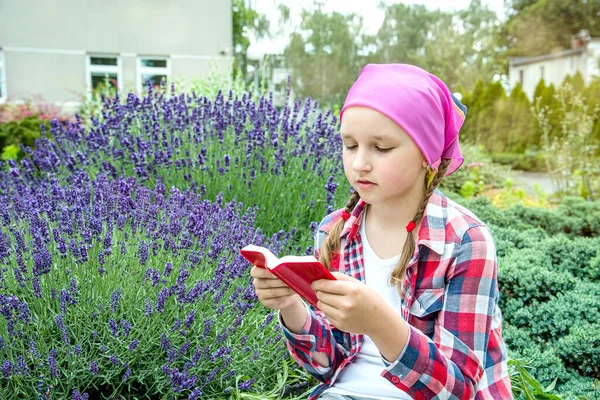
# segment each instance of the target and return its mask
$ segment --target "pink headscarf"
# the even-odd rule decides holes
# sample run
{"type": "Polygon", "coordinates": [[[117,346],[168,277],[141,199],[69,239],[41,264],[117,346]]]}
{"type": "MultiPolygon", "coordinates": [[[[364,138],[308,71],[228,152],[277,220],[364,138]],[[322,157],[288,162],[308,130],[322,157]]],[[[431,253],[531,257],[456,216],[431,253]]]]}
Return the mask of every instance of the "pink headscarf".
{"type": "Polygon", "coordinates": [[[428,163],[434,168],[438,167],[442,158],[450,158],[451,162],[445,175],[449,175],[458,169],[464,161],[458,139],[458,133],[464,122],[467,108],[452,95],[446,85],[437,77],[418,67],[405,64],[368,64],[362,69],[357,80],[350,89],[340,113],[340,121],[342,120],[344,111],[353,106],[362,106],[374,109],[392,120],[402,128],[412,139],[421,151],[428,163]]]}

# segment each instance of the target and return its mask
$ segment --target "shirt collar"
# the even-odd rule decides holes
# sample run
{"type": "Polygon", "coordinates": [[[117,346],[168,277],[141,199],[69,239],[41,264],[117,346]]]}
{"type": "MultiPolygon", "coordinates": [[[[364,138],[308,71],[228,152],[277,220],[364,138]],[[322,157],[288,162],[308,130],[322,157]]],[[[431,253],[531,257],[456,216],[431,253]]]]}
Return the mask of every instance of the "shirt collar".
{"type": "MultiPolygon", "coordinates": [[[[420,228],[418,234],[417,244],[426,246],[438,254],[443,255],[446,242],[447,199],[445,195],[440,191],[436,189],[431,196],[426,207],[420,228]]],[[[351,242],[359,230],[366,202],[361,198],[356,205],[350,214],[350,218],[345,222],[340,236],[342,238],[347,235],[347,242],[351,242]]]]}

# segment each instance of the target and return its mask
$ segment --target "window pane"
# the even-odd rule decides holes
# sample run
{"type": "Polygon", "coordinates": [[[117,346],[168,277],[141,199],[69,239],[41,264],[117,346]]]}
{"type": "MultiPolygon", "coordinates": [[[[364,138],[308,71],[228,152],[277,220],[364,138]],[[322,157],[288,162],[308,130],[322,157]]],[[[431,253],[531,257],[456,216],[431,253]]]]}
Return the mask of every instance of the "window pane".
{"type": "Polygon", "coordinates": [[[91,74],[92,89],[95,90],[99,88],[100,87],[105,87],[105,76],[108,76],[109,82],[108,82],[110,86],[114,87],[118,87],[118,83],[117,74],[94,73],[91,74]]]}
{"type": "Polygon", "coordinates": [[[153,59],[142,59],[141,62],[142,62],[142,66],[147,67],[153,67],[166,68],[167,66],[167,60],[153,59]]]}
{"type": "Polygon", "coordinates": [[[117,58],[113,57],[91,57],[91,65],[102,65],[113,66],[117,66],[117,58]]]}
{"type": "Polygon", "coordinates": [[[166,82],[166,75],[142,75],[142,77],[143,87],[146,88],[148,80],[149,81],[151,81],[153,87],[157,87],[160,86],[161,80],[165,79],[166,82]]]}

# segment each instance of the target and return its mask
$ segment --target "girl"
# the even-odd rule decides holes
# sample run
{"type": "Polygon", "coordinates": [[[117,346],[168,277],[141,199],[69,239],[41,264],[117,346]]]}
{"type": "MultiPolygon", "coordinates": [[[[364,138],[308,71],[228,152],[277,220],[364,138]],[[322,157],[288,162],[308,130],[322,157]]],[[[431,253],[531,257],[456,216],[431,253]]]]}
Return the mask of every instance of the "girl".
{"type": "Polygon", "coordinates": [[[364,67],[348,94],[340,115],[345,175],[355,190],[346,207],[326,216],[320,224],[316,235],[315,256],[334,273],[338,281],[319,280],[312,284],[319,300],[317,309],[307,305],[290,289],[266,270],[254,267],[251,271],[257,295],[264,306],[279,310],[279,319],[290,353],[297,362],[321,382],[310,395],[310,399],[512,399],[512,394],[507,365],[507,354],[501,331],[502,316],[497,304],[499,299],[495,245],[489,230],[475,215],[444,196],[437,188],[442,179],[460,167],[463,161],[457,135],[464,121],[466,109],[437,77],[415,66],[400,64],[369,65],[364,67]]]}

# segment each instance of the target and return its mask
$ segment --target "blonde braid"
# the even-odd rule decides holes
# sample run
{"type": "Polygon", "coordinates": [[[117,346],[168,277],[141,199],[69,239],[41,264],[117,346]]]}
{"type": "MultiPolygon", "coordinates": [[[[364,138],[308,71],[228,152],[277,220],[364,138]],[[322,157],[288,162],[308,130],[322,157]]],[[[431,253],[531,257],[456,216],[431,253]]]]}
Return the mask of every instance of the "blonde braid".
{"type": "MultiPolygon", "coordinates": [[[[329,233],[326,239],[319,250],[319,261],[326,267],[331,270],[331,261],[332,253],[339,251],[341,240],[340,236],[345,222],[342,218],[340,218],[329,233]]],[[[359,194],[355,190],[345,207],[345,212],[351,213],[358,202],[360,198],[359,194]]]]}
{"type": "MultiPolygon", "coordinates": [[[[415,251],[415,241],[413,231],[408,233],[402,252],[401,257],[398,264],[392,273],[390,278],[392,283],[397,287],[399,292],[400,292],[407,266],[415,251]]],[[[450,159],[443,159],[430,185],[428,185],[428,175],[425,176],[425,186],[427,190],[412,221],[416,224],[421,220],[423,216],[430,197],[443,179],[446,172],[451,161],[450,159]]]]}

